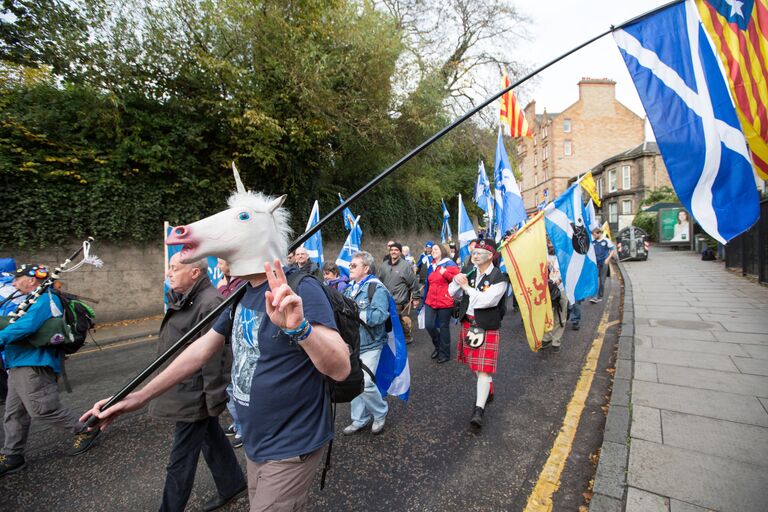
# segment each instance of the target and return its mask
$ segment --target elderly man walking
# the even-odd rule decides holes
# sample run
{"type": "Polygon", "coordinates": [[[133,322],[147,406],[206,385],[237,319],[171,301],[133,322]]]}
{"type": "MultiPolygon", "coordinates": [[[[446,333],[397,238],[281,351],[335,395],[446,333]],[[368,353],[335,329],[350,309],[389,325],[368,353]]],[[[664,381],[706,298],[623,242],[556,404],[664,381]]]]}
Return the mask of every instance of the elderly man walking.
{"type": "Polygon", "coordinates": [[[409,315],[412,308],[418,308],[420,296],[420,288],[418,278],[407,261],[402,256],[402,244],[393,242],[389,250],[390,259],[382,263],[378,276],[381,281],[394,298],[407,345],[412,343],[412,321],[409,315]]]}
{"type": "MultiPolygon", "coordinates": [[[[192,491],[199,457],[201,451],[212,474],[218,493],[204,507],[205,511],[215,510],[247,491],[247,484],[232,447],[219,423],[218,417],[227,404],[226,386],[229,382],[231,363],[231,352],[223,346],[202,368],[150,403],[149,412],[152,417],[175,422],[174,440],[167,468],[161,511],[183,511],[192,491]]],[[[168,274],[171,286],[168,309],[162,322],[158,343],[158,354],[162,354],[188,330],[218,306],[221,300],[207,276],[207,264],[205,259],[189,264],[182,264],[179,252],[171,258],[168,274]]],[[[165,367],[176,357],[172,357],[165,367]]]]}

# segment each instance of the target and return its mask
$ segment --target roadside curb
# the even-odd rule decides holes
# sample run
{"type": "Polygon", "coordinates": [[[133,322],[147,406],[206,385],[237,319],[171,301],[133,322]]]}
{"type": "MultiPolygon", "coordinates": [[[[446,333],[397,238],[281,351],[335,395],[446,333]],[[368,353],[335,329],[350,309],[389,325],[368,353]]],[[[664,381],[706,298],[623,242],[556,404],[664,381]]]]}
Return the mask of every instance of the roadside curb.
{"type": "Polygon", "coordinates": [[[593,495],[588,508],[592,512],[623,512],[626,506],[627,474],[630,444],[631,404],[631,385],[634,357],[634,343],[635,321],[632,283],[622,263],[616,261],[624,283],[623,300],[623,314],[618,341],[618,347],[612,391],[601,450],[593,488],[593,495]]]}
{"type": "Polygon", "coordinates": [[[108,338],[100,339],[97,338],[91,339],[86,342],[86,346],[90,345],[97,346],[104,346],[128,340],[155,337],[159,335],[159,329],[150,329],[152,330],[141,331],[134,333],[123,335],[113,336],[108,338]]]}

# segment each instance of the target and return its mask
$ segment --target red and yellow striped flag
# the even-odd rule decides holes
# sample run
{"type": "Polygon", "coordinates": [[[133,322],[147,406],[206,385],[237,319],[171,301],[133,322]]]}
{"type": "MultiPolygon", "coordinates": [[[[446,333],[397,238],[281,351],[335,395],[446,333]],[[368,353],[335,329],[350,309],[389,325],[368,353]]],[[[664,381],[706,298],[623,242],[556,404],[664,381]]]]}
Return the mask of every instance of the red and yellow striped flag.
{"type": "MultiPolygon", "coordinates": [[[[514,138],[523,136],[532,137],[534,133],[527,122],[523,111],[520,109],[513,91],[510,91],[501,96],[500,120],[510,128],[510,137],[514,138]]],[[[503,79],[503,88],[507,88],[511,83],[505,72],[503,79]]]]}
{"type": "Polygon", "coordinates": [[[714,42],[719,57],[725,69],[731,91],[742,127],[751,151],[755,171],[765,181],[768,177],[768,0],[741,0],[730,2],[706,0],[695,0],[704,26],[710,37],[714,42]]]}

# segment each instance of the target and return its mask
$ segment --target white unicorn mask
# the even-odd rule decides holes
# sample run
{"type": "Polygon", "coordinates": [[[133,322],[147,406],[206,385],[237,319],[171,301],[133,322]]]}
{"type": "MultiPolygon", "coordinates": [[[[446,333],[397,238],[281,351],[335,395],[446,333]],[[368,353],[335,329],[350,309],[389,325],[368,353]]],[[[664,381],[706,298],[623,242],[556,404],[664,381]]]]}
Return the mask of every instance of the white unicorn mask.
{"type": "Polygon", "coordinates": [[[166,244],[171,245],[183,244],[180,258],[183,263],[189,263],[211,255],[229,261],[231,276],[241,277],[265,272],[264,267],[265,262],[273,263],[275,259],[284,261],[287,255],[288,241],[291,231],[288,223],[290,214],[282,207],[287,195],[275,198],[259,193],[245,190],[236,168],[233,162],[233,169],[237,190],[228,200],[228,209],[188,225],[174,227],[166,240],[166,244]]]}

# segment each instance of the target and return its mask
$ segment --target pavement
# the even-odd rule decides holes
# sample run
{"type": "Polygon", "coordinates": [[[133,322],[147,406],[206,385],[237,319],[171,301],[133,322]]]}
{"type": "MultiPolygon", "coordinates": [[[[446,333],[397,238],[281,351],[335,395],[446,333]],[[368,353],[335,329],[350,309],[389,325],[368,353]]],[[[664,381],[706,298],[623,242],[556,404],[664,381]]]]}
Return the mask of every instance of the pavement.
{"type": "Polygon", "coordinates": [[[653,247],[650,260],[620,264],[625,286],[624,308],[613,389],[590,510],[594,512],[704,512],[765,512],[768,508],[768,288],[725,269],[722,262],[703,261],[694,253],[653,247]]]}
{"type": "Polygon", "coordinates": [[[162,319],[162,315],[158,315],[151,317],[129,320],[107,324],[97,324],[85,346],[80,350],[85,350],[123,341],[141,339],[158,336],[162,319]]]}

